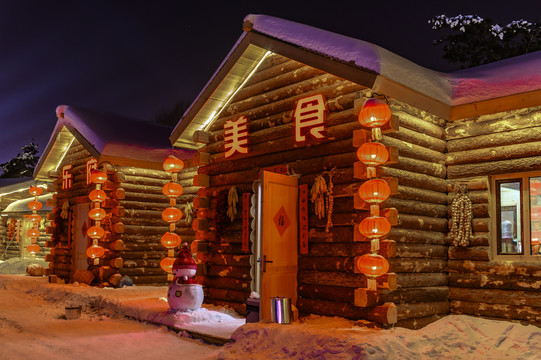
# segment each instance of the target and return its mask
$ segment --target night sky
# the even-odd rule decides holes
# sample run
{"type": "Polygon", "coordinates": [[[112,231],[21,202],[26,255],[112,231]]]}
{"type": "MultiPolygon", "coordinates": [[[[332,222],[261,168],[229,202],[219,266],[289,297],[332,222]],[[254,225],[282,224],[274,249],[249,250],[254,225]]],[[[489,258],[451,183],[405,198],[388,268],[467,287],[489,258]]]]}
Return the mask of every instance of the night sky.
{"type": "Polygon", "coordinates": [[[76,105],[152,121],[157,113],[171,109],[179,101],[192,102],[242,33],[242,20],[248,14],[266,14],[310,25],[374,43],[421,65],[440,71],[457,69],[441,60],[441,49],[431,43],[441,35],[429,28],[428,19],[435,15],[476,14],[502,24],[521,18],[534,22],[541,18],[541,1],[413,1],[328,1],[324,7],[309,1],[193,1],[54,1],[0,0],[0,162],[4,162],[16,155],[20,148],[34,138],[42,152],[56,123],[55,108],[59,104],[76,105]]]}

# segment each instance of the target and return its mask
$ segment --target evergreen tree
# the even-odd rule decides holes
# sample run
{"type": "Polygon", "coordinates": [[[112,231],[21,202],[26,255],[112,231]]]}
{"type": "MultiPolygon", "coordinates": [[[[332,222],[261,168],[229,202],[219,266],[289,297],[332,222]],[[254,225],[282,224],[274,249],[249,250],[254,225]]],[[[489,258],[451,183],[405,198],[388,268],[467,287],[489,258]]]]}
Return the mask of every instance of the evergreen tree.
{"type": "Polygon", "coordinates": [[[531,23],[523,19],[514,21],[506,25],[495,24],[489,19],[485,19],[476,15],[458,15],[454,17],[448,17],[444,14],[434,17],[428,21],[433,30],[444,30],[448,34],[434,41],[435,45],[443,44],[444,58],[450,62],[460,64],[462,68],[472,67],[536,51],[541,49],[541,22],[531,23]]]}
{"type": "Polygon", "coordinates": [[[0,168],[3,173],[0,178],[11,178],[28,177],[32,177],[34,169],[39,159],[38,152],[38,145],[35,143],[33,138],[32,141],[27,145],[23,146],[15,158],[12,159],[7,162],[0,164],[0,168]]]}

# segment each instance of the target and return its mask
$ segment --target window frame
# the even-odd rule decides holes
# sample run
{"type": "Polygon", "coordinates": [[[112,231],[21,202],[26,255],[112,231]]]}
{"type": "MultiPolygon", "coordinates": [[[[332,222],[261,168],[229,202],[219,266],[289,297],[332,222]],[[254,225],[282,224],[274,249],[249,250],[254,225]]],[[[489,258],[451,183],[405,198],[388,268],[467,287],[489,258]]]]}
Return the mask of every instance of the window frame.
{"type": "Polygon", "coordinates": [[[491,184],[491,198],[493,201],[491,221],[492,229],[496,229],[491,234],[491,250],[492,258],[496,260],[515,261],[533,261],[537,262],[541,261],[541,255],[531,255],[531,229],[532,227],[530,209],[530,178],[541,177],[541,171],[529,171],[524,172],[496,175],[490,176],[491,184]],[[501,227],[499,224],[501,221],[501,209],[500,184],[514,182],[518,181],[520,186],[520,227],[520,231],[522,247],[522,252],[515,254],[501,254],[501,227]]]}

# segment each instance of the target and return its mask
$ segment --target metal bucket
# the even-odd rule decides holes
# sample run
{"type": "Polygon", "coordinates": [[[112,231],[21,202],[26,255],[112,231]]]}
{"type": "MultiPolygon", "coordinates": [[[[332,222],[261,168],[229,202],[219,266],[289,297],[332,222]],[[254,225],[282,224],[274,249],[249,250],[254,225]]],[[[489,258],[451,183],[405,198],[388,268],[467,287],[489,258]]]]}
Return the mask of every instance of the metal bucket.
{"type": "Polygon", "coordinates": [[[291,305],[290,298],[283,298],[276,297],[271,299],[271,321],[275,323],[286,324],[291,323],[291,305]]]}
{"type": "Polygon", "coordinates": [[[73,307],[65,307],[65,316],[66,320],[70,320],[77,319],[81,317],[81,306],[77,306],[73,307]]]}

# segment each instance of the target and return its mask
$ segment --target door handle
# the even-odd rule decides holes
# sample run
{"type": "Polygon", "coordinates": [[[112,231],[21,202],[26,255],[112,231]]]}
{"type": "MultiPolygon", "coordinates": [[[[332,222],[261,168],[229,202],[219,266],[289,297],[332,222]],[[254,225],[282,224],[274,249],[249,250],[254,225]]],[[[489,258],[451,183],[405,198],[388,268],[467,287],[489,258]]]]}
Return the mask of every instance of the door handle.
{"type": "Polygon", "coordinates": [[[266,265],[267,263],[271,263],[274,261],[268,260],[266,260],[266,255],[263,255],[263,259],[261,263],[262,268],[262,272],[266,272],[266,265]]]}

